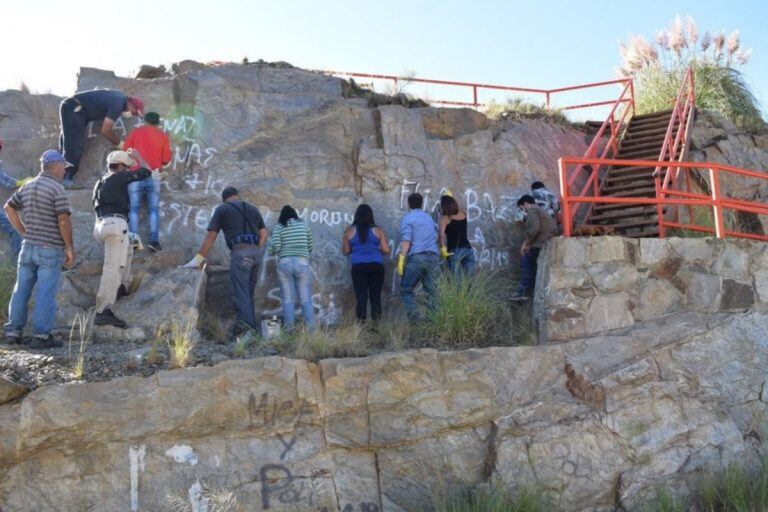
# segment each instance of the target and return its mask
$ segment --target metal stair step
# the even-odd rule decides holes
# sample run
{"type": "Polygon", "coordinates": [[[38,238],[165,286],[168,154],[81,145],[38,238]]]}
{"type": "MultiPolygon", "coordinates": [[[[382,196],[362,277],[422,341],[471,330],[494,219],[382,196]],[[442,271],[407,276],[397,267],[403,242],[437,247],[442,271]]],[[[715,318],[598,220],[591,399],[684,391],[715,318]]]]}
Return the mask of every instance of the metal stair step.
{"type": "Polygon", "coordinates": [[[636,218],[656,217],[656,206],[646,206],[643,210],[639,211],[622,210],[614,211],[609,211],[606,213],[602,213],[598,215],[593,215],[589,218],[591,223],[598,223],[605,222],[617,219],[636,218]]]}
{"type": "Polygon", "coordinates": [[[660,111],[642,114],[633,115],[633,119],[641,120],[667,115],[665,116],[669,116],[673,113],[673,109],[669,109],[660,111]]]}
{"type": "MultiPolygon", "coordinates": [[[[654,181],[653,173],[653,169],[641,172],[614,174],[609,169],[605,182],[606,186],[622,183],[641,182],[645,183],[649,180],[654,181]]],[[[660,174],[662,178],[665,176],[666,170],[662,170],[660,174]]]]}
{"type": "Polygon", "coordinates": [[[603,195],[607,197],[655,197],[655,185],[653,181],[645,182],[645,186],[639,186],[633,185],[618,187],[610,190],[606,188],[603,192],[603,195]]]}

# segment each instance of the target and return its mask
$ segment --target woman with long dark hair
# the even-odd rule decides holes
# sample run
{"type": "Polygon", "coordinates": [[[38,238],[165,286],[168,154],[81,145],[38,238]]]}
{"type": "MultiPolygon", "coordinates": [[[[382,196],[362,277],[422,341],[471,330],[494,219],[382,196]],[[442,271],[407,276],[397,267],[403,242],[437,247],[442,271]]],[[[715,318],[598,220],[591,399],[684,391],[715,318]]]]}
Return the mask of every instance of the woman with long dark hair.
{"type": "Polygon", "coordinates": [[[310,228],[298,215],[295,209],[286,204],[282,209],[277,224],[273,229],[269,247],[270,253],[278,257],[277,270],[282,302],[283,320],[285,326],[289,328],[295,324],[295,308],[297,291],[305,324],[311,329],[315,327],[312,299],[312,286],[313,274],[309,259],[313,246],[312,234],[310,228]]]}
{"type": "Polygon", "coordinates": [[[344,255],[348,255],[351,266],[351,272],[356,301],[356,317],[360,322],[365,321],[367,314],[367,305],[369,298],[371,305],[371,317],[373,321],[378,321],[382,315],[381,298],[385,275],[384,262],[384,256],[390,253],[387,237],[383,230],[375,224],[373,209],[368,204],[361,204],[356,210],[352,225],[344,231],[342,243],[342,251],[344,255]]]}
{"type": "Polygon", "coordinates": [[[467,236],[467,213],[460,208],[456,200],[451,195],[443,195],[440,200],[441,216],[438,225],[439,242],[441,256],[446,259],[449,267],[455,274],[461,271],[467,274],[471,274],[475,271],[476,262],[473,250],[467,236]]]}

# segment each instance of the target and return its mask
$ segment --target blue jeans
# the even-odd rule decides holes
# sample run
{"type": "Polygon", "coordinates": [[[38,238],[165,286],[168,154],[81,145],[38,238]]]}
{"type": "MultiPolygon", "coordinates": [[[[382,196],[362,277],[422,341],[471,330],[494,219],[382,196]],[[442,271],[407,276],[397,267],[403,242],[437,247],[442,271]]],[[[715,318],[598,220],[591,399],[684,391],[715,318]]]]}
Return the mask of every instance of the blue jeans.
{"type": "Polygon", "coordinates": [[[476,264],[473,248],[457,248],[452,251],[452,255],[448,257],[447,262],[450,269],[454,274],[458,274],[460,272],[470,275],[474,273],[476,264]]]}
{"type": "Polygon", "coordinates": [[[520,283],[516,293],[526,294],[530,295],[533,291],[535,284],[535,280],[537,272],[537,262],[540,251],[540,248],[532,248],[524,254],[521,260],[520,267],[521,274],[520,283]]]}
{"type": "Polygon", "coordinates": [[[436,279],[440,264],[438,254],[429,252],[431,253],[420,253],[408,257],[406,263],[400,286],[400,296],[405,308],[408,318],[414,321],[419,319],[415,295],[414,291],[417,285],[421,283],[428,300],[428,307],[434,307],[434,303],[436,294],[436,279]]]}
{"type": "Polygon", "coordinates": [[[9,305],[9,321],[5,325],[5,332],[20,335],[27,323],[28,303],[32,293],[32,289],[37,285],[34,310],[32,318],[32,332],[34,336],[47,337],[54,325],[57,307],[56,296],[60,282],[61,271],[64,260],[64,253],[62,249],[35,245],[24,242],[19,256],[16,282],[9,305]]]}
{"type": "Polygon", "coordinates": [[[150,226],[150,242],[159,242],[159,209],[160,187],[160,181],[151,177],[140,181],[129,183],[128,188],[130,201],[129,228],[130,232],[134,233],[138,233],[139,225],[139,215],[142,197],[146,194],[149,220],[150,226]]]}
{"type": "Polygon", "coordinates": [[[232,288],[232,298],[237,311],[237,325],[250,328],[256,328],[254,297],[254,291],[257,283],[259,266],[262,259],[262,251],[258,246],[254,245],[247,248],[233,250],[230,259],[230,273],[232,288]]]}
{"type": "Polygon", "coordinates": [[[4,210],[0,209],[0,230],[8,235],[12,251],[13,251],[13,260],[16,261],[21,249],[22,239],[20,235],[12,225],[9,220],[4,210]]]}
{"type": "Polygon", "coordinates": [[[294,326],[295,320],[296,291],[298,287],[298,296],[305,324],[311,328],[315,327],[312,299],[312,290],[313,272],[307,257],[283,257],[278,261],[277,270],[282,302],[283,320],[286,327],[294,326]]]}

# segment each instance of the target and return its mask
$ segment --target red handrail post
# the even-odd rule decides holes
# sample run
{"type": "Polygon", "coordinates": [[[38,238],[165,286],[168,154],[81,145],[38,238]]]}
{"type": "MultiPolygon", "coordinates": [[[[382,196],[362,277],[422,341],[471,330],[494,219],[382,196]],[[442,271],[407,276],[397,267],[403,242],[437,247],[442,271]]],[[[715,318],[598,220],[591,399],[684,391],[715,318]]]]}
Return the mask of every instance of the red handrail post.
{"type": "Polygon", "coordinates": [[[635,99],[634,89],[633,78],[630,78],[629,80],[630,96],[631,100],[630,101],[630,107],[632,111],[632,115],[634,116],[636,112],[635,99]]]}
{"type": "Polygon", "coordinates": [[[478,89],[477,85],[473,85],[472,87],[473,91],[473,104],[475,109],[479,108],[478,107],[478,89]]]}
{"type": "Polygon", "coordinates": [[[659,233],[659,238],[665,238],[664,213],[664,208],[663,204],[664,198],[660,175],[659,173],[655,173],[654,180],[654,184],[656,193],[656,197],[659,201],[656,206],[657,213],[657,217],[659,233]]]}
{"type": "Polygon", "coordinates": [[[563,218],[563,236],[568,237],[572,236],[572,229],[571,208],[569,188],[566,165],[563,159],[559,157],[558,162],[560,187],[563,218]]]}
{"type": "Polygon", "coordinates": [[[549,91],[545,93],[546,103],[546,109],[549,110],[550,110],[550,93],[549,91]]]}
{"type": "Polygon", "coordinates": [[[715,167],[710,167],[710,177],[712,185],[712,190],[713,210],[715,222],[715,233],[717,238],[725,238],[725,230],[722,207],[722,200],[720,188],[719,175],[718,169],[715,167]]]}

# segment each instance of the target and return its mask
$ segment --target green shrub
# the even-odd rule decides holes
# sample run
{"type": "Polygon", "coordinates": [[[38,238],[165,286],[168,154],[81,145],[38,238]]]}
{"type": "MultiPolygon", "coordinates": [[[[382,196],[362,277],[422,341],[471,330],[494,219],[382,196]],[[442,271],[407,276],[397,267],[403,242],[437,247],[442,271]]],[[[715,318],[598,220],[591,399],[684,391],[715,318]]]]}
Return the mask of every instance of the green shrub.
{"type": "Polygon", "coordinates": [[[434,512],[551,512],[554,508],[541,492],[527,489],[523,489],[513,495],[497,489],[481,487],[467,492],[436,497],[431,508],[434,512]]]}
{"type": "Polygon", "coordinates": [[[437,280],[435,305],[433,309],[425,309],[424,323],[419,326],[420,337],[429,345],[444,349],[461,349],[494,345],[515,345],[517,341],[512,335],[514,324],[514,317],[506,300],[512,287],[512,282],[499,273],[480,270],[470,277],[457,277],[447,272],[442,273],[437,280]]]}
{"type": "Polygon", "coordinates": [[[568,120],[562,112],[556,109],[548,109],[545,105],[541,105],[530,102],[522,98],[517,97],[508,99],[506,103],[498,103],[492,100],[485,107],[483,111],[488,117],[496,119],[541,119],[550,122],[561,124],[570,124],[568,120]]]}
{"type": "Polygon", "coordinates": [[[670,29],[659,31],[654,42],[648,42],[643,36],[632,36],[627,43],[619,45],[623,61],[619,73],[623,76],[630,76],[634,78],[636,109],[639,114],[671,109],[688,68],[693,67],[697,107],[719,111],[742,129],[753,132],[763,132],[766,125],[761,115],[759,105],[744,76],[737,68],[748,63],[752,50],[742,51],[739,31],[734,31],[727,37],[721,33],[712,36],[707,32],[700,38],[695,24],[689,16],[685,27],[678,16],[670,29]]]}

